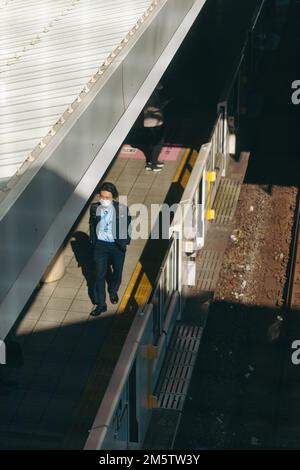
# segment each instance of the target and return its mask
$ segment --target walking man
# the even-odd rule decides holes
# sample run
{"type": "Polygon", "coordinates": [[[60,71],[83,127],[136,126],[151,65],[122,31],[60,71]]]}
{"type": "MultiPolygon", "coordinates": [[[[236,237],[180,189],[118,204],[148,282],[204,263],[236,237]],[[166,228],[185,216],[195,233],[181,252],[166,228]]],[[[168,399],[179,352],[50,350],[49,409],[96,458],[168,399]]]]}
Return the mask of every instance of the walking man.
{"type": "Polygon", "coordinates": [[[96,268],[96,277],[94,287],[94,299],[96,306],[90,315],[97,316],[107,310],[106,300],[105,281],[107,281],[110,300],[114,305],[119,302],[118,291],[122,278],[122,274],[126,250],[127,245],[130,243],[129,228],[131,222],[131,218],[127,207],[117,202],[118,192],[115,186],[109,182],[104,182],[99,189],[99,202],[91,203],[89,225],[90,223],[90,240],[93,247],[93,256],[96,268]]]}

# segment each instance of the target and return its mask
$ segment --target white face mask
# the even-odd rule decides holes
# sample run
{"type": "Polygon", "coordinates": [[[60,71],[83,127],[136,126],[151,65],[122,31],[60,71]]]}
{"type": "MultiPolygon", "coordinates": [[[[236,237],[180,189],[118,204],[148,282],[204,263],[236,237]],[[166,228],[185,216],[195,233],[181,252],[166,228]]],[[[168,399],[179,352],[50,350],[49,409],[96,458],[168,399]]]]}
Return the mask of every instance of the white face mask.
{"type": "Polygon", "coordinates": [[[104,199],[100,198],[100,203],[103,208],[107,208],[111,205],[112,201],[107,199],[104,199]]]}

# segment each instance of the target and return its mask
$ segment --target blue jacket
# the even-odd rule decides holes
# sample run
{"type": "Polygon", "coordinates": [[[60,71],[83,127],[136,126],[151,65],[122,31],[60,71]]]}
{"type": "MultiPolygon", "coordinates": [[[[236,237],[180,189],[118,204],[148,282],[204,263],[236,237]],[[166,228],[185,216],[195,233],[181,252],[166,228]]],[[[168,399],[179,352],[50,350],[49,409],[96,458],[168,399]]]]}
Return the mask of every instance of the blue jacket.
{"type": "MultiPolygon", "coordinates": [[[[115,242],[122,251],[126,252],[126,247],[130,242],[130,229],[131,217],[129,213],[128,207],[113,200],[113,204],[115,209],[114,213],[113,224],[113,230],[115,242]]],[[[100,222],[101,216],[96,214],[97,209],[100,205],[101,202],[91,203],[90,212],[89,224],[90,230],[90,243],[94,246],[97,240],[96,228],[99,222],[100,222]]]]}

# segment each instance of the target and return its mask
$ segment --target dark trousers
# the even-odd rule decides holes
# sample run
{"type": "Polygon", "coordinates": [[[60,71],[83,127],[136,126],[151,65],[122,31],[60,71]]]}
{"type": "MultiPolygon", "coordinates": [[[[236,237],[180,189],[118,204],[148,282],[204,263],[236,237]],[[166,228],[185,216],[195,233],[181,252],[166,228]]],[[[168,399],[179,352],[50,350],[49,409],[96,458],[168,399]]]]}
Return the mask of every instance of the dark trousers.
{"type": "Polygon", "coordinates": [[[96,270],[96,277],[94,287],[94,299],[96,304],[101,305],[105,303],[106,296],[105,287],[105,280],[108,284],[108,290],[111,294],[117,292],[121,283],[125,254],[115,243],[106,242],[97,240],[94,249],[94,259],[96,270]]]}
{"type": "Polygon", "coordinates": [[[161,126],[151,127],[145,127],[144,130],[146,138],[145,141],[145,145],[143,150],[146,158],[147,163],[150,163],[154,165],[157,163],[164,141],[164,127],[162,124],[161,126]]]}
{"type": "Polygon", "coordinates": [[[160,153],[164,143],[164,125],[154,127],[145,127],[141,129],[137,129],[131,132],[130,136],[128,138],[128,142],[133,146],[138,148],[144,152],[147,163],[156,164],[160,153]]]}

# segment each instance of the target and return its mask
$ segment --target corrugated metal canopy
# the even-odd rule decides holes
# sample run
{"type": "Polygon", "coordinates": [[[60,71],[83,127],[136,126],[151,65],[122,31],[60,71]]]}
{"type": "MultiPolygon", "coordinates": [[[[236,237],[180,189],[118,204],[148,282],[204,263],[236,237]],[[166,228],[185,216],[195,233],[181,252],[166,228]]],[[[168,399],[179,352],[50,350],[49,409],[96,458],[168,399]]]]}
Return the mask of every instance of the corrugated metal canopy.
{"type": "Polygon", "coordinates": [[[152,0],[0,0],[0,181],[4,182],[13,175],[62,115],[105,61],[151,5],[152,0]]]}

